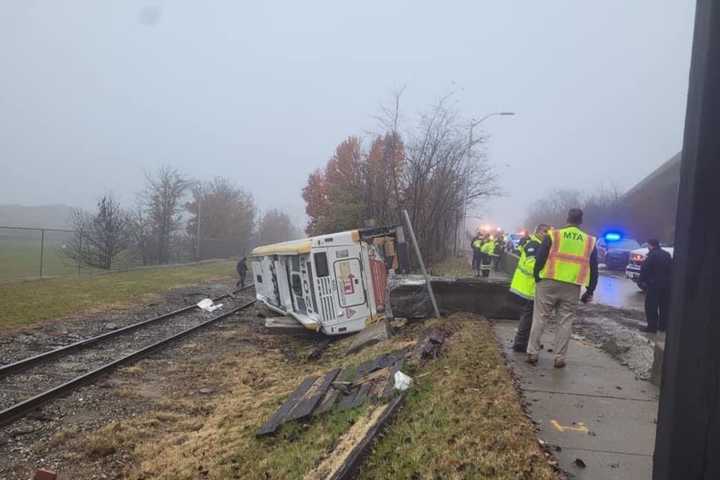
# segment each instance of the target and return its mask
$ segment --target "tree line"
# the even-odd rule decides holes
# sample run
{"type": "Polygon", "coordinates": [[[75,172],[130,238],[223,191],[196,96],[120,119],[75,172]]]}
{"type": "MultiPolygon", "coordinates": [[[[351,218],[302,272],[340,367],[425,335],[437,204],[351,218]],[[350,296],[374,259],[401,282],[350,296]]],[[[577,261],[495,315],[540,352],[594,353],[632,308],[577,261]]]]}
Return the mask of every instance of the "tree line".
{"type": "Polygon", "coordinates": [[[585,194],[575,189],[558,189],[550,191],[531,204],[528,210],[525,224],[527,228],[531,229],[542,223],[553,225],[557,227],[565,225],[568,211],[572,208],[583,208],[584,215],[583,228],[593,235],[601,235],[609,228],[623,227],[620,223],[621,213],[621,208],[620,202],[621,196],[617,189],[603,187],[590,194],[585,194]]]}
{"type": "Polygon", "coordinates": [[[392,105],[384,108],[378,118],[381,130],[366,140],[358,136],[349,136],[339,144],[325,166],[309,175],[303,194],[309,221],[305,231],[311,236],[362,227],[401,224],[401,210],[407,209],[422,251],[430,262],[440,260],[452,253],[458,239],[464,242],[465,232],[461,231],[465,210],[476,201],[499,193],[495,173],[482,148],[486,137],[473,131],[478,123],[464,121],[452,101],[452,95],[443,98],[423,113],[410,126],[399,125],[401,91],[395,93],[392,105]]]}
{"type": "Polygon", "coordinates": [[[174,167],[164,166],[154,172],[146,174],[144,188],[138,193],[136,206],[125,209],[111,193],[100,198],[94,211],[75,209],[72,216],[73,236],[62,252],[72,260],[86,266],[109,270],[121,260],[125,265],[142,265],[165,264],[184,261],[244,255],[258,242],[271,243],[297,238],[298,234],[288,215],[280,210],[269,210],[260,216],[252,195],[227,178],[218,177],[210,181],[192,180],[174,167]]]}

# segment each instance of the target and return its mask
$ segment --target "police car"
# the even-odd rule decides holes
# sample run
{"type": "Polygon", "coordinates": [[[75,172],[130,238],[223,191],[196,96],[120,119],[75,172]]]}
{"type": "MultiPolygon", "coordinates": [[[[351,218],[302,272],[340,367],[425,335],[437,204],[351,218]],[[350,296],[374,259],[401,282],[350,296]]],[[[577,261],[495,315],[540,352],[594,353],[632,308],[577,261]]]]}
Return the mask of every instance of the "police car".
{"type": "MultiPolygon", "coordinates": [[[[637,283],[639,278],[643,262],[645,261],[649,252],[649,248],[646,245],[645,247],[634,250],[630,252],[630,260],[626,268],[625,277],[637,283]]],[[[671,246],[660,246],[672,256],[674,253],[674,248],[671,246]]]]}

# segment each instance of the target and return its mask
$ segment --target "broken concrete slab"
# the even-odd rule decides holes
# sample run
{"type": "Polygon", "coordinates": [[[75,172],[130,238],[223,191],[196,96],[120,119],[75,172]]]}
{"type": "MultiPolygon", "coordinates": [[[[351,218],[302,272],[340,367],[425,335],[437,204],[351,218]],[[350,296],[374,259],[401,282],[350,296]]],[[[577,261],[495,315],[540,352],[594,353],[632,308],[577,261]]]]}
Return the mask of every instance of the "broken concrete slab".
{"type": "Polygon", "coordinates": [[[348,355],[356,353],[365,348],[390,338],[390,331],[388,322],[385,320],[381,320],[368,326],[353,337],[353,340],[346,353],[348,355]]]}
{"type": "MultiPolygon", "coordinates": [[[[504,278],[492,278],[488,279],[474,278],[432,277],[431,282],[441,312],[473,312],[489,318],[502,319],[518,319],[520,315],[522,306],[518,298],[509,292],[509,281],[504,278]]],[[[432,306],[429,300],[423,278],[416,276],[398,276],[390,291],[390,298],[393,314],[398,317],[413,318],[426,318],[432,316],[432,306]]]]}

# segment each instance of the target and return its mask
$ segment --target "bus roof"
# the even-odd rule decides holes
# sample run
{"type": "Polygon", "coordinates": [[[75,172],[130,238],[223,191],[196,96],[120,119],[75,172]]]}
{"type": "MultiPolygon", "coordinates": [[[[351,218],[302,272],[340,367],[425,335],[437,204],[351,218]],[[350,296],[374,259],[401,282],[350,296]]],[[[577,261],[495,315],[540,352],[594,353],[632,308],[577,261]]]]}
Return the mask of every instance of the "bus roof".
{"type": "Polygon", "coordinates": [[[301,240],[296,240],[278,243],[256,247],[251,253],[251,256],[284,255],[293,255],[310,253],[311,249],[311,239],[299,239],[301,240]]]}
{"type": "Polygon", "coordinates": [[[294,255],[310,253],[312,245],[321,246],[328,246],[332,242],[343,244],[350,242],[356,242],[360,240],[359,230],[356,229],[337,233],[321,235],[313,237],[302,239],[267,245],[257,247],[253,249],[250,256],[285,255],[294,255]]]}

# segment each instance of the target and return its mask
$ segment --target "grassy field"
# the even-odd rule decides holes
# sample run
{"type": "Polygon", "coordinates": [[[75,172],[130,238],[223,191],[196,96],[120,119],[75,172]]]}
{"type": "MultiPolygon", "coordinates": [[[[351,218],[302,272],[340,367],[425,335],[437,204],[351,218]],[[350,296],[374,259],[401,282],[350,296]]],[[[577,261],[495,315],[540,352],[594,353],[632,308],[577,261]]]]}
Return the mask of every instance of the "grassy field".
{"type": "MultiPolygon", "coordinates": [[[[336,447],[344,432],[363,420],[364,408],[322,415],[305,424],[285,424],[274,437],[257,439],[253,433],[282,402],[304,376],[323,372],[333,367],[357,363],[385,351],[391,351],[407,344],[409,338],[400,336],[353,355],[345,355],[349,339],[337,341],[318,363],[301,361],[289,362],[278,350],[270,349],[238,359],[237,355],[204,365],[205,372],[216,370],[226,392],[210,401],[187,398],[168,400],[158,405],[158,409],[138,417],[113,423],[90,435],[73,438],[72,451],[81,452],[78,461],[92,460],[109,452],[126,451],[131,457],[125,477],[131,479],[189,480],[194,478],[217,479],[309,479],[313,468],[336,447]],[[201,404],[205,415],[197,415],[201,404]]],[[[414,386],[391,427],[379,440],[360,472],[361,479],[418,479],[557,480],[557,476],[546,460],[537,442],[533,426],[525,415],[500,352],[491,326],[477,316],[458,314],[446,319],[429,322],[455,332],[446,342],[446,355],[422,367],[405,370],[415,378],[414,386]]],[[[287,338],[283,348],[294,348],[292,338],[287,338]]],[[[407,328],[418,332],[423,326],[415,325],[407,328]]]]}
{"type": "Polygon", "coordinates": [[[228,278],[234,275],[234,261],[223,261],[184,266],[151,268],[78,278],[74,277],[31,280],[0,284],[0,331],[12,328],[27,326],[48,320],[61,318],[73,313],[107,307],[121,307],[145,302],[154,296],[177,287],[195,284],[207,280],[228,278]]]}
{"type": "MultiPolygon", "coordinates": [[[[41,241],[38,233],[37,238],[34,236],[26,238],[12,238],[4,237],[0,238],[0,281],[19,279],[40,276],[40,258],[41,241]]],[[[58,239],[47,238],[43,254],[43,275],[50,276],[77,274],[77,265],[62,254],[62,242],[58,239]]]]}

